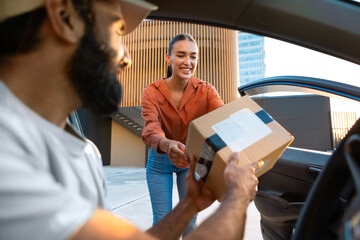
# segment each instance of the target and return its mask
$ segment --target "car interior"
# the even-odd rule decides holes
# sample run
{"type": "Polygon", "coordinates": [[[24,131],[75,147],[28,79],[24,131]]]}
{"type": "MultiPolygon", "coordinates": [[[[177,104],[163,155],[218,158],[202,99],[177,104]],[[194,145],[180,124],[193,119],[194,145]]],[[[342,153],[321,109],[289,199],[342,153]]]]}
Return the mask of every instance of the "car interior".
{"type": "MultiPolygon", "coordinates": [[[[262,235],[264,239],[360,239],[360,121],[357,121],[351,129],[338,145],[333,146],[334,151],[323,151],[294,147],[289,147],[270,171],[260,177],[258,191],[255,201],[256,206],[260,213],[262,235]]],[[[188,0],[170,4],[164,0],[149,0],[159,6],[158,10],[151,13],[148,18],[197,23],[233,29],[276,39],[294,44],[360,65],[360,1],[346,0],[225,0],[221,1],[207,0],[192,1],[188,0]]],[[[288,91],[316,94],[321,96],[341,98],[359,102],[360,98],[360,88],[354,85],[336,82],[325,79],[303,76],[278,76],[264,79],[240,86],[238,90],[240,96],[247,95],[254,97],[259,94],[288,91]]]]}

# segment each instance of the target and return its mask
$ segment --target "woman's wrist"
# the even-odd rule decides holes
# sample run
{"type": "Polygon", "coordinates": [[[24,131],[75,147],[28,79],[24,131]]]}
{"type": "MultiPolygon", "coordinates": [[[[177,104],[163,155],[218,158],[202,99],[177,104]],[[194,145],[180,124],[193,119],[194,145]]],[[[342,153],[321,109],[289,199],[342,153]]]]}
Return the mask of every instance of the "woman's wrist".
{"type": "Polygon", "coordinates": [[[165,138],[162,138],[159,143],[159,149],[161,152],[168,153],[169,143],[169,139],[165,138]]]}

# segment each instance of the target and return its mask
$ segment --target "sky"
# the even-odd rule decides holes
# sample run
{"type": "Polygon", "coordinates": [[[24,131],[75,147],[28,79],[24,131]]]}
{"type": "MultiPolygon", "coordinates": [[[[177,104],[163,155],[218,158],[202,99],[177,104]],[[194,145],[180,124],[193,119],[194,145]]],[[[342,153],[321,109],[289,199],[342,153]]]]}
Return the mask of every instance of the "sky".
{"type": "MultiPolygon", "coordinates": [[[[360,87],[360,65],[359,65],[324,54],[311,50],[281,41],[269,38],[265,38],[265,58],[266,72],[265,77],[289,75],[293,75],[313,77],[342,82],[360,87]]],[[[333,111],[353,111],[360,112],[360,103],[350,103],[347,101],[342,101],[338,99],[331,99],[331,106],[333,111]]]]}

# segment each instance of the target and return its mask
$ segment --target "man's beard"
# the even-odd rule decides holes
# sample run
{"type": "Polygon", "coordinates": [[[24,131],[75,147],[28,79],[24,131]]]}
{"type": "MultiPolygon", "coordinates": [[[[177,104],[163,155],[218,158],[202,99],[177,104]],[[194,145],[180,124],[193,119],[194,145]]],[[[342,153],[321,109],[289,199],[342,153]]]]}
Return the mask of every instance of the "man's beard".
{"type": "Polygon", "coordinates": [[[68,71],[69,77],[77,93],[80,97],[84,107],[88,108],[95,113],[106,115],[113,113],[118,110],[121,99],[121,86],[117,78],[117,68],[114,61],[116,54],[114,50],[104,44],[100,44],[96,39],[94,32],[90,27],[87,27],[87,31],[83,37],[79,46],[68,65],[68,71]]]}

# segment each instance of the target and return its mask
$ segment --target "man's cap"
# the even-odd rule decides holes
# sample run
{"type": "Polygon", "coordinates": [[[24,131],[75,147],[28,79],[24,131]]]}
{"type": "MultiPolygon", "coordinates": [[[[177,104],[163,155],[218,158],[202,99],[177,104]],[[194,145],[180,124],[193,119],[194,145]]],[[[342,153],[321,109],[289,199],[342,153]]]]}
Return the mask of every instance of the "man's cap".
{"type": "Polygon", "coordinates": [[[150,12],[158,9],[159,8],[155,5],[151,3],[141,0],[120,0],[121,9],[126,25],[125,34],[127,34],[131,32],[137,28],[137,27],[142,21],[150,12]]]}
{"type": "MultiPolygon", "coordinates": [[[[151,3],[147,2],[143,0],[119,0],[126,25],[125,35],[133,31],[150,12],[155,10],[159,7],[151,3]]],[[[34,10],[44,5],[44,0],[0,0],[0,22],[12,17],[26,13],[34,10]]]]}

